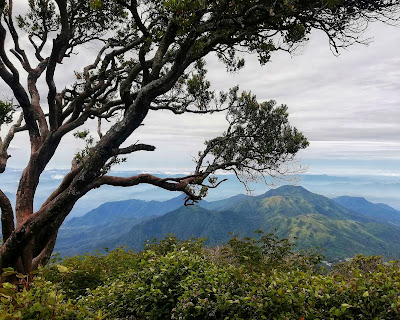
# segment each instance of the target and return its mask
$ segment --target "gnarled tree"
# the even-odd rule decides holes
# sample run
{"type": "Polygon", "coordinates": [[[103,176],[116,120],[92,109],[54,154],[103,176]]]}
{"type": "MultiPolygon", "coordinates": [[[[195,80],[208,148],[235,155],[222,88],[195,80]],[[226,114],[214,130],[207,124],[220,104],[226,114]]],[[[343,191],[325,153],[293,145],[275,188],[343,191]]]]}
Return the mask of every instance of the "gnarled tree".
{"type": "MultiPolygon", "coordinates": [[[[8,147],[15,134],[26,130],[29,134],[30,156],[19,182],[14,210],[5,194],[0,191],[0,201],[3,241],[0,252],[0,267],[13,267],[24,274],[47,262],[52,252],[59,228],[77,201],[88,192],[103,185],[132,186],[145,183],[186,194],[188,201],[196,201],[205,195],[207,188],[218,185],[217,179],[210,176],[218,170],[232,170],[239,178],[278,174],[282,164],[293,159],[294,155],[308,144],[304,136],[288,124],[286,106],[276,106],[273,101],[258,103],[253,96],[233,88],[227,93],[214,94],[206,77],[205,56],[215,53],[229,71],[242,68],[244,61],[236,56],[238,50],[257,54],[262,65],[268,61],[272,52],[278,50],[290,51],[299,43],[305,40],[312,29],[319,29],[326,33],[333,49],[358,41],[358,34],[370,20],[395,19],[399,0],[166,0],[162,1],[144,0],[27,0],[25,15],[14,16],[12,0],[1,0],[0,5],[0,76],[13,92],[14,101],[0,103],[0,124],[15,122],[0,143],[0,173],[4,172],[9,158],[8,147]],[[198,114],[226,111],[229,127],[222,136],[206,141],[205,149],[200,152],[192,174],[184,177],[161,178],[149,173],[124,178],[107,175],[111,166],[119,161],[119,156],[141,151],[154,151],[155,146],[142,143],[121,147],[127,139],[138,128],[149,113],[166,109],[175,114],[189,113],[198,114]],[[72,159],[72,167],[61,183],[35,213],[33,207],[33,202],[40,177],[65,136],[93,119],[99,121],[99,140],[72,159]],[[75,73],[77,81],[61,91],[55,80],[60,64],[68,64],[69,55],[79,53],[79,47],[91,42],[101,43],[103,47],[94,55],[93,62],[75,73]],[[103,134],[100,129],[101,120],[112,118],[116,114],[120,115],[113,125],[103,134]],[[48,92],[40,92],[37,85],[40,78],[45,79],[48,92]],[[19,118],[11,116],[17,106],[22,111],[19,118]],[[19,74],[22,67],[28,76],[24,79],[19,74]],[[30,48],[23,48],[22,44],[30,43],[30,48]]],[[[76,136],[85,137],[85,132],[77,132],[76,136]]]]}

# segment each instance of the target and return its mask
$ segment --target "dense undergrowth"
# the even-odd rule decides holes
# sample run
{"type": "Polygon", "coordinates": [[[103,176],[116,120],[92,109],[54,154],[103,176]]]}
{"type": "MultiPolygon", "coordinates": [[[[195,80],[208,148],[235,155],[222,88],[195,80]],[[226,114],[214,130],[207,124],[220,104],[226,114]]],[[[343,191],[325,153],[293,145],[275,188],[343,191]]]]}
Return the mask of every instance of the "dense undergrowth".
{"type": "Polygon", "coordinates": [[[158,242],[149,243],[146,250],[138,253],[117,249],[106,254],[76,256],[52,263],[29,277],[16,274],[11,270],[4,270],[3,281],[11,276],[18,281],[4,282],[0,289],[0,319],[244,319],[400,319],[400,264],[396,262],[384,262],[378,257],[357,256],[350,261],[336,265],[328,272],[320,268],[321,256],[313,251],[298,253],[292,251],[292,245],[285,240],[279,240],[275,236],[259,234],[258,240],[233,237],[225,247],[205,248],[202,240],[180,241],[171,235],[158,242]]]}

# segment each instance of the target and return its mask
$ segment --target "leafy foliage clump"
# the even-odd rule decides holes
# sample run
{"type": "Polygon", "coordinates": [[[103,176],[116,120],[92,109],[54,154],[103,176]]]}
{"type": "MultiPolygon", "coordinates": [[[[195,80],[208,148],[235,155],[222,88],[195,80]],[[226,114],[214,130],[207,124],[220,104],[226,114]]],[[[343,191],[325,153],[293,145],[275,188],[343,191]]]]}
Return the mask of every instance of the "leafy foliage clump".
{"type": "MultiPolygon", "coordinates": [[[[42,319],[67,320],[102,319],[101,310],[96,314],[92,314],[86,309],[75,304],[69,299],[61,288],[59,283],[53,283],[47,280],[40,271],[31,281],[31,276],[26,276],[19,274],[9,268],[4,270],[2,277],[3,280],[8,277],[12,277],[17,280],[10,282],[3,282],[0,286],[0,319],[5,319],[9,320],[14,319],[23,320],[42,319]]],[[[65,271],[62,267],[60,273],[65,271]]]]}
{"type": "MultiPolygon", "coordinates": [[[[32,282],[20,274],[16,283],[3,283],[0,293],[2,304],[0,308],[0,319],[303,319],[400,319],[400,271],[398,262],[385,262],[379,257],[357,256],[349,261],[336,265],[329,274],[325,274],[320,267],[321,256],[313,251],[296,253],[292,244],[271,234],[259,234],[257,238],[240,238],[235,236],[223,247],[203,248],[204,239],[190,239],[183,242],[171,234],[161,240],[148,242],[145,251],[135,253],[121,248],[104,254],[77,256],[60,261],[53,261],[52,265],[42,269],[32,282]]],[[[3,276],[16,274],[9,269],[3,276]]]]}
{"type": "Polygon", "coordinates": [[[51,282],[57,283],[69,298],[76,299],[77,297],[86,295],[88,290],[94,289],[107,283],[118,277],[126,271],[134,268],[138,261],[135,255],[131,252],[120,248],[110,252],[106,255],[97,254],[93,255],[86,254],[81,256],[76,256],[64,259],[62,265],[55,263],[57,259],[53,260],[53,263],[42,270],[44,277],[51,282]]]}
{"type": "Polygon", "coordinates": [[[7,124],[12,122],[13,118],[13,114],[15,110],[15,108],[11,101],[4,101],[0,100],[0,127],[2,123],[3,124],[7,124]]]}

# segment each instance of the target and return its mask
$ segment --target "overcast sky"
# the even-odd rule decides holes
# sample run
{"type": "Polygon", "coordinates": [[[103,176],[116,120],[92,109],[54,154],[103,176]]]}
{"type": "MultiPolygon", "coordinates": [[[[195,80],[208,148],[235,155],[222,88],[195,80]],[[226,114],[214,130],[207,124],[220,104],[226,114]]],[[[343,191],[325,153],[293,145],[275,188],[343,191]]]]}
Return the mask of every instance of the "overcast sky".
{"type": "MultiPolygon", "coordinates": [[[[255,93],[259,101],[274,99],[280,104],[288,104],[291,123],[304,133],[310,142],[310,147],[299,154],[303,163],[309,166],[309,173],[321,173],[342,175],[353,174],[373,174],[400,175],[400,28],[376,23],[371,25],[365,37],[374,37],[369,46],[354,45],[340,52],[340,56],[334,56],[330,50],[327,38],[320,33],[313,33],[308,42],[294,57],[282,52],[273,54],[271,62],[262,67],[258,63],[256,57],[248,56],[245,69],[234,75],[225,72],[225,68],[216,59],[208,58],[209,76],[215,90],[227,90],[238,83],[241,89],[255,93]]],[[[158,148],[155,152],[137,154],[119,168],[148,171],[190,171],[193,167],[192,157],[203,148],[203,141],[222,133],[226,126],[223,114],[197,116],[189,115],[175,116],[165,112],[152,112],[145,121],[143,126],[128,142],[132,143],[138,141],[153,144],[158,148]]],[[[90,62],[93,47],[86,47],[83,55],[73,58],[71,63],[65,62],[57,79],[59,89],[74,80],[73,70],[79,70],[80,64],[90,62]]],[[[62,145],[62,149],[50,163],[49,168],[67,168],[80,143],[70,137],[62,145]]],[[[26,135],[22,134],[14,140],[10,149],[11,157],[9,167],[23,167],[27,160],[28,152],[26,135]]],[[[8,94],[5,86],[1,82],[0,91],[4,94],[8,94]]],[[[43,91],[41,100],[45,101],[47,92],[43,91]]]]}

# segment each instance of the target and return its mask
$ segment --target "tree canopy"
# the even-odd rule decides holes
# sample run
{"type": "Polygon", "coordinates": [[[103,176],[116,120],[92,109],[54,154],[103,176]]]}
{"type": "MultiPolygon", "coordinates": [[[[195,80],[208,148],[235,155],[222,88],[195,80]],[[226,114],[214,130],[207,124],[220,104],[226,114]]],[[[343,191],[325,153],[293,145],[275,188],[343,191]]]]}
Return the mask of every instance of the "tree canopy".
{"type": "Polygon", "coordinates": [[[257,54],[261,64],[267,63],[274,51],[282,50],[290,52],[299,44],[306,41],[312,29],[322,30],[327,36],[334,51],[341,47],[360,41],[360,34],[371,21],[384,20],[391,22],[397,19],[399,5],[397,0],[251,0],[247,1],[225,0],[166,0],[162,1],[142,0],[32,0],[26,1],[27,12],[14,16],[12,0],[0,2],[0,77],[13,93],[13,101],[0,103],[0,125],[13,121],[12,113],[17,109],[22,111],[0,143],[0,173],[4,172],[9,159],[8,148],[15,134],[28,131],[31,154],[19,182],[15,210],[6,196],[0,189],[0,199],[3,239],[0,255],[0,266],[12,266],[25,273],[46,262],[53,249],[58,229],[77,201],[88,192],[103,185],[134,186],[143,183],[151,184],[168,190],[185,192],[188,201],[197,201],[220,182],[212,175],[218,170],[231,170],[243,181],[259,176],[280,174],[283,163],[292,160],[298,151],[308,145],[306,138],[288,123],[287,106],[277,106],[274,101],[258,102],[254,96],[235,87],[219,93],[213,91],[207,77],[206,56],[214,53],[230,73],[242,68],[245,62],[239,53],[244,52],[257,54]],[[141,174],[125,178],[108,175],[110,168],[121,161],[123,156],[141,151],[154,151],[156,146],[144,143],[122,146],[129,136],[141,126],[148,113],[165,109],[177,115],[185,113],[200,114],[226,111],[229,126],[222,136],[206,141],[204,150],[200,151],[192,174],[182,177],[161,178],[150,174],[141,174]],[[56,152],[63,138],[74,131],[76,136],[87,140],[88,147],[71,159],[71,170],[38,211],[34,212],[33,203],[40,176],[56,152]],[[95,42],[103,45],[94,55],[92,63],[75,72],[76,81],[61,89],[55,81],[60,64],[67,64],[71,55],[79,54],[81,46],[95,42]],[[77,130],[90,120],[98,120],[98,141],[89,138],[87,132],[77,130]],[[114,120],[112,126],[103,134],[101,124],[107,120],[114,120]],[[39,81],[46,81],[46,93],[39,90],[39,81]]]}

